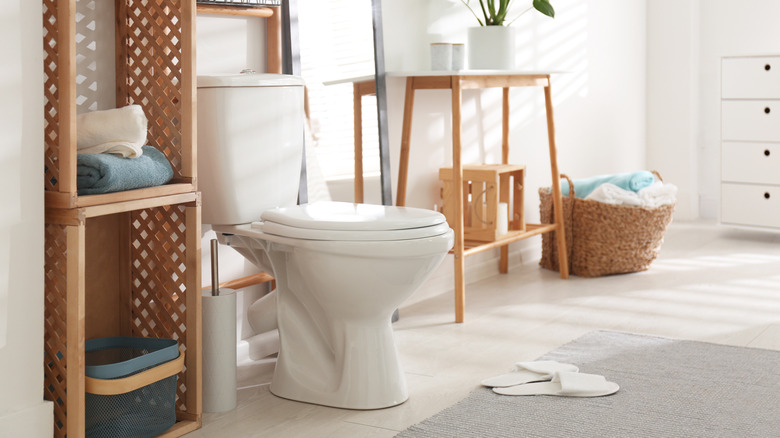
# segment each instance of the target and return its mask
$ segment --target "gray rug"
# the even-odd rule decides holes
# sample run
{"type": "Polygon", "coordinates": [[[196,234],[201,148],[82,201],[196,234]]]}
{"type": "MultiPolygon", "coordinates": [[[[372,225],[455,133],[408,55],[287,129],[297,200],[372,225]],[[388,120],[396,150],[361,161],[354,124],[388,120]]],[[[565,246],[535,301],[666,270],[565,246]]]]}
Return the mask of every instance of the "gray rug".
{"type": "Polygon", "coordinates": [[[590,332],[574,341],[546,354],[541,359],[577,364],[582,372],[600,374],[621,385],[620,391],[612,396],[592,398],[573,398],[548,396],[516,397],[496,395],[489,389],[480,387],[459,403],[396,435],[405,438],[446,437],[685,437],[780,437],[780,352],[604,331],[590,332]]]}

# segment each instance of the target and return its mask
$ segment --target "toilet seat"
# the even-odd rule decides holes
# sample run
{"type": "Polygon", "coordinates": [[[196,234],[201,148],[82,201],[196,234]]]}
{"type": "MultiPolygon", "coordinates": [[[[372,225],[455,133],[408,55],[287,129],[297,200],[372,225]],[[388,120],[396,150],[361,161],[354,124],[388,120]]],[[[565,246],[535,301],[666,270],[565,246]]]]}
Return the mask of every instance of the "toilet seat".
{"type": "Polygon", "coordinates": [[[340,241],[389,241],[427,238],[447,233],[450,229],[443,214],[434,211],[415,208],[336,202],[318,202],[310,204],[299,205],[268,210],[262,214],[263,222],[252,222],[252,228],[268,234],[297,239],[340,241]]]}

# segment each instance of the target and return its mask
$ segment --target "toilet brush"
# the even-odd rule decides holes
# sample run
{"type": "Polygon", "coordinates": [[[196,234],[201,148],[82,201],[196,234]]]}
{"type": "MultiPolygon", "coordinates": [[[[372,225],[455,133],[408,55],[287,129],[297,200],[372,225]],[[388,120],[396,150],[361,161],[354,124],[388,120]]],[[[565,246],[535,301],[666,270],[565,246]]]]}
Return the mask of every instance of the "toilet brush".
{"type": "Polygon", "coordinates": [[[217,239],[212,239],[210,242],[211,268],[212,296],[219,296],[219,286],[218,263],[218,243],[217,239]]]}
{"type": "Polygon", "coordinates": [[[204,290],[202,294],[203,360],[203,411],[208,412],[225,412],[234,409],[237,403],[237,382],[236,295],[232,289],[224,288],[220,290],[218,275],[218,241],[214,238],[211,242],[211,268],[212,284],[211,291],[204,290]]]}

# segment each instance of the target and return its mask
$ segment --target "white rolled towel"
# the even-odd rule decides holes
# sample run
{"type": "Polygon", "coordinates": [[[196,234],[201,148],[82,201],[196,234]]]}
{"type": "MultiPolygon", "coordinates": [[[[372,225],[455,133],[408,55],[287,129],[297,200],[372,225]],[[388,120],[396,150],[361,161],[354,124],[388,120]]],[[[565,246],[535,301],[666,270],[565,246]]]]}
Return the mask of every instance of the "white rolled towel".
{"type": "Polygon", "coordinates": [[[585,199],[614,205],[637,206],[642,206],[643,202],[635,192],[623,189],[611,183],[603,183],[591,192],[585,199]]]}
{"type": "Polygon", "coordinates": [[[120,155],[126,158],[135,158],[142,155],[142,148],[146,143],[148,121],[140,105],[130,105],[121,108],[84,113],[77,116],[77,145],[78,153],[108,153],[120,155]]]}
{"type": "Polygon", "coordinates": [[[639,191],[638,195],[643,202],[644,207],[654,208],[664,205],[674,204],[676,201],[676,197],[678,189],[674,184],[657,182],[656,183],[639,191]]]}

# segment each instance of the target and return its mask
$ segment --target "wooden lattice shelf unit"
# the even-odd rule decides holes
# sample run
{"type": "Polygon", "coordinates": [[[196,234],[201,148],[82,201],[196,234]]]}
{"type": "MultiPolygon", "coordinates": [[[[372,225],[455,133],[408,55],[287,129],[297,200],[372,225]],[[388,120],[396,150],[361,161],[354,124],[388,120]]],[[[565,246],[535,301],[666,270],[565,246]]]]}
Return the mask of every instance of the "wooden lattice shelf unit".
{"type": "Polygon", "coordinates": [[[178,436],[201,427],[200,306],[200,201],[196,185],[194,41],[195,0],[116,0],[116,60],[117,106],[141,104],[149,121],[148,142],[166,155],[174,170],[174,181],[162,186],[102,195],[78,196],[76,182],[76,0],[43,0],[46,144],[45,153],[46,224],[45,231],[45,397],[54,402],[54,436],[82,437],[85,432],[85,339],[107,336],[137,336],[175,338],[187,352],[184,370],[178,375],[177,424],[163,436],[178,436]]]}

